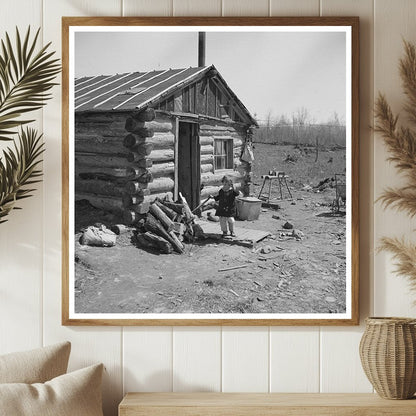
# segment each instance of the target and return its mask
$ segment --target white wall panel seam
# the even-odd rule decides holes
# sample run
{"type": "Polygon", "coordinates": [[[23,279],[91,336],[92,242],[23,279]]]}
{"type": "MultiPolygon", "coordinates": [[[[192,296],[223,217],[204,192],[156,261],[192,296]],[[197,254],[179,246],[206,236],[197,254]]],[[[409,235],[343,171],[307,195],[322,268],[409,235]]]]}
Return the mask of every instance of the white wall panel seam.
{"type": "Polygon", "coordinates": [[[175,346],[174,339],[174,329],[175,328],[171,327],[171,370],[171,391],[173,392],[175,391],[174,386],[174,346],[175,346]]]}
{"type": "Polygon", "coordinates": [[[223,390],[223,326],[221,326],[220,329],[220,392],[224,391],[223,390]]]}
{"type": "MultiPolygon", "coordinates": [[[[269,326],[268,329],[268,393],[272,392],[271,391],[271,326],[269,326]]],[[[270,2],[269,0],[269,4],[270,6],[270,2]]]]}
{"type": "Polygon", "coordinates": [[[122,389],[121,389],[123,397],[124,397],[125,393],[125,380],[124,361],[124,344],[125,346],[124,339],[124,327],[121,327],[120,342],[120,359],[121,373],[121,377],[122,389]]]}

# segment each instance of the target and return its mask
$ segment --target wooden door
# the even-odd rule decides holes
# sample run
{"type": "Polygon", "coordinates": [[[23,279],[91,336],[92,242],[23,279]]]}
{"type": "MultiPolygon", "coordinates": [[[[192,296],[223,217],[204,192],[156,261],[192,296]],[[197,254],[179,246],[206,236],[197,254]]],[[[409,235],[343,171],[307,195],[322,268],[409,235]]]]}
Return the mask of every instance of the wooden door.
{"type": "Polygon", "coordinates": [[[198,131],[198,123],[179,122],[178,141],[178,152],[176,162],[178,165],[178,191],[182,193],[185,198],[192,209],[198,206],[200,202],[200,147],[198,131]]]}

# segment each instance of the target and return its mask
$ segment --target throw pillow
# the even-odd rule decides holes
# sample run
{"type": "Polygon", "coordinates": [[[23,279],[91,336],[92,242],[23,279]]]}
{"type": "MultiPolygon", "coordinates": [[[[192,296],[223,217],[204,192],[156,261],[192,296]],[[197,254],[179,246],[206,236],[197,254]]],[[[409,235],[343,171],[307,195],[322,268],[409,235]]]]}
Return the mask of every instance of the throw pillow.
{"type": "Polygon", "coordinates": [[[45,383],[27,384],[20,383],[0,384],[0,415],[29,416],[103,416],[102,409],[102,402],[101,383],[102,379],[103,365],[99,364],[82,369],[71,373],[65,374],[45,383]]]}
{"type": "Polygon", "coordinates": [[[0,356],[0,383],[43,383],[56,377],[66,373],[67,369],[71,346],[70,342],[64,342],[53,345],[28,351],[12,353],[0,356]]]}

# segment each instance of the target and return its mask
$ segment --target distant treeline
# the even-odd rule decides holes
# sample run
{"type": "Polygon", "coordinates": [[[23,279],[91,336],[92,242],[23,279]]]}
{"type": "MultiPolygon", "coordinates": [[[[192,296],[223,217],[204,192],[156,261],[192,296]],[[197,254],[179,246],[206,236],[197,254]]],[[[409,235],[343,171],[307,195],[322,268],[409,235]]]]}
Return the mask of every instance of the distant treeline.
{"type": "Polygon", "coordinates": [[[296,124],[277,124],[269,126],[263,124],[257,129],[255,129],[253,141],[259,143],[265,143],[286,145],[288,144],[310,146],[329,147],[327,148],[338,147],[345,147],[346,141],[346,126],[337,124],[306,124],[302,125],[296,124]]]}

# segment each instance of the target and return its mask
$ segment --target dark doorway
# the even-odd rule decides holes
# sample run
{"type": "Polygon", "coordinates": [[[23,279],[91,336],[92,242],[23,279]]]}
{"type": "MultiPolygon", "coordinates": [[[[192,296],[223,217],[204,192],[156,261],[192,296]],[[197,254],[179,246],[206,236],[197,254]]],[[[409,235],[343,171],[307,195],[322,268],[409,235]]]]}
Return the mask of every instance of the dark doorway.
{"type": "Polygon", "coordinates": [[[178,190],[185,197],[192,210],[200,204],[200,146],[198,132],[198,125],[195,123],[179,122],[178,149],[178,155],[177,159],[178,169],[178,190]]]}

